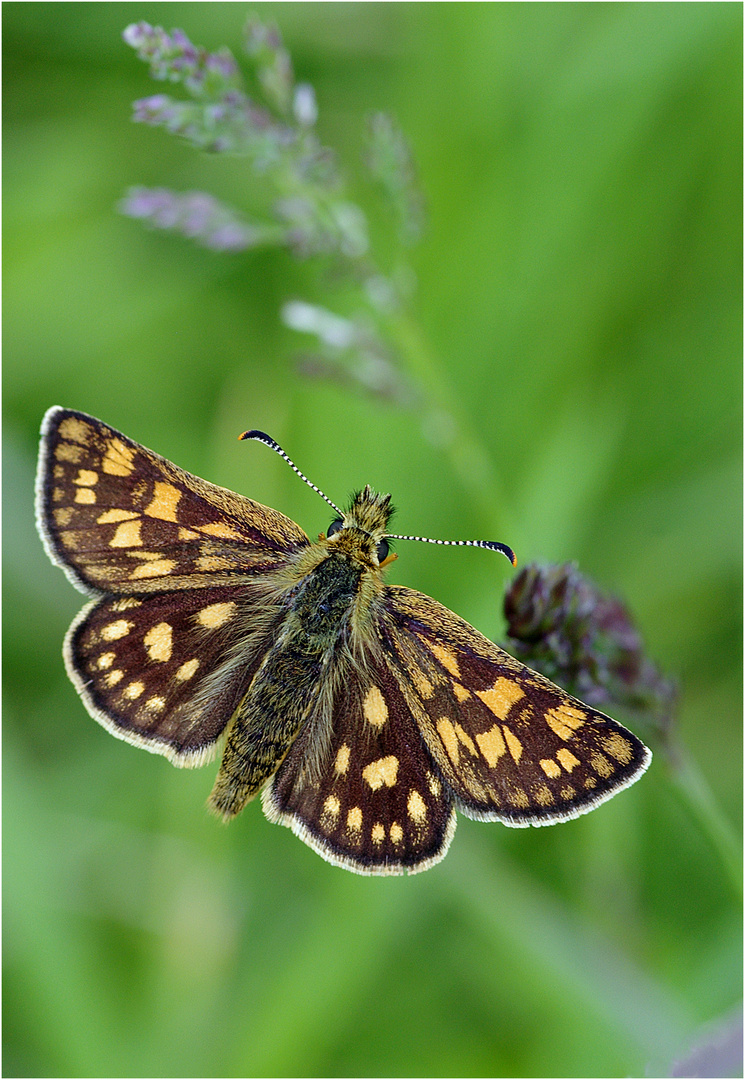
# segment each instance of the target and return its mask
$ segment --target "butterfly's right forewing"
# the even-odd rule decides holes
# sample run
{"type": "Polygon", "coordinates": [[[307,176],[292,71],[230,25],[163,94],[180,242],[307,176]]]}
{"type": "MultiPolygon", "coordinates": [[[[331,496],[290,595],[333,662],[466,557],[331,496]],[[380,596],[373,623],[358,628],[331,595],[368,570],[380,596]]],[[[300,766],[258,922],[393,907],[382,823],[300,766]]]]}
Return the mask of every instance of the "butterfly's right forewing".
{"type": "Polygon", "coordinates": [[[386,589],[387,620],[383,628],[384,652],[406,698],[426,746],[458,801],[458,808],[472,818],[500,820],[509,825],[548,824],[582,815],[636,780],[645,770],[652,756],[642,742],[615,720],[585,705],[493,644],[465,621],[429,597],[398,585],[386,589]]]}

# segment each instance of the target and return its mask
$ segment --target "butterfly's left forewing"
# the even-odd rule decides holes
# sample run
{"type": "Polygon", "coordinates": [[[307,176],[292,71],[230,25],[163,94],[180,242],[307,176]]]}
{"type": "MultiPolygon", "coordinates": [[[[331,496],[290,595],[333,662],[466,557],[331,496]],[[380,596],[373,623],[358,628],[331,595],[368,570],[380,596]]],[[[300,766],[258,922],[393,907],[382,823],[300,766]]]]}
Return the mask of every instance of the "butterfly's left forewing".
{"type": "Polygon", "coordinates": [[[49,555],[62,568],[77,587],[90,594],[137,594],[238,584],[281,566],[290,553],[309,544],[306,534],[291,519],[259,503],[201,480],[89,415],[55,407],[44,417],[37,480],[37,522],[49,555]]]}
{"type": "Polygon", "coordinates": [[[458,808],[468,816],[481,819],[498,819],[513,826],[548,824],[583,814],[639,778],[652,757],[640,740],[613,719],[585,705],[493,644],[459,617],[429,597],[401,586],[386,589],[387,618],[381,632],[387,664],[399,683],[428,750],[457,799],[458,808]]]}

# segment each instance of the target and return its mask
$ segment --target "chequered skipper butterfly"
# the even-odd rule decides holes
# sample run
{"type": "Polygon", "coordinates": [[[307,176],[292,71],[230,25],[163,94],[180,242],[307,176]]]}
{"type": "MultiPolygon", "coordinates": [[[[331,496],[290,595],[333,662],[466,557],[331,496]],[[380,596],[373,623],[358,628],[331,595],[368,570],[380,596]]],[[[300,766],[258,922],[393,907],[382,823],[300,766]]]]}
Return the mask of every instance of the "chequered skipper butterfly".
{"type": "MultiPolygon", "coordinates": [[[[473,818],[520,826],[548,824],[582,815],[640,777],[652,755],[633,734],[518,662],[433,599],[409,588],[384,584],[382,570],[392,559],[388,546],[389,534],[390,496],[363,489],[344,513],[304,477],[272,439],[258,431],[243,434],[272,446],[333,507],[337,518],[315,542],[283,514],[191,475],[87,414],[54,407],[44,417],[37,484],[37,522],[49,556],[91,600],[71,625],[63,648],[67,671],[91,715],[114,735],[184,766],[201,765],[222,750],[222,761],[210,799],[211,808],[228,820],[260,791],[267,818],[290,828],[326,860],[361,874],[395,874],[424,870],[443,858],[455,831],[456,809],[473,818]]],[[[491,547],[514,559],[509,547],[486,541],[429,541],[491,547]]]]}

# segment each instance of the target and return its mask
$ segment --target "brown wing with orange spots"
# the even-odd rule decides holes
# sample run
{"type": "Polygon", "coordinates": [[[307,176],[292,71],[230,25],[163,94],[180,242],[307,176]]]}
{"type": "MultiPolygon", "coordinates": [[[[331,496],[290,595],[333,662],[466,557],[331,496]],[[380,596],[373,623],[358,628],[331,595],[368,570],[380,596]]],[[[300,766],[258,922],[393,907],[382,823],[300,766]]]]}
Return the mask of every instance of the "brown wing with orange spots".
{"type": "Polygon", "coordinates": [[[112,734],[135,745],[163,755],[179,766],[198,766],[215,756],[221,736],[241,700],[278,626],[263,598],[257,603],[250,588],[238,588],[228,591],[223,588],[104,599],[87,605],[73,623],[65,640],[64,655],[67,671],[92,716],[112,734]]]}
{"type": "Polygon", "coordinates": [[[288,554],[310,542],[297,524],[277,511],[199,479],[87,414],[55,407],[44,417],[37,483],[37,522],[50,558],[62,567],[75,585],[90,594],[140,594],[179,589],[234,585],[280,566],[288,554]]]}
{"type": "Polygon", "coordinates": [[[432,599],[410,589],[394,586],[386,590],[387,622],[381,627],[384,650],[389,667],[401,689],[429,753],[456,797],[458,808],[470,818],[498,819],[512,826],[548,824],[583,814],[636,780],[645,770],[652,755],[634,735],[611,718],[583,704],[500,649],[463,620],[432,599]]]}
{"type": "Polygon", "coordinates": [[[329,861],[360,874],[395,874],[425,870],[444,857],[455,829],[453,798],[424,744],[396,676],[384,664],[371,660],[365,671],[341,681],[328,711],[321,708],[300,734],[273,780],[261,795],[268,819],[290,827],[298,836],[329,861]]]}

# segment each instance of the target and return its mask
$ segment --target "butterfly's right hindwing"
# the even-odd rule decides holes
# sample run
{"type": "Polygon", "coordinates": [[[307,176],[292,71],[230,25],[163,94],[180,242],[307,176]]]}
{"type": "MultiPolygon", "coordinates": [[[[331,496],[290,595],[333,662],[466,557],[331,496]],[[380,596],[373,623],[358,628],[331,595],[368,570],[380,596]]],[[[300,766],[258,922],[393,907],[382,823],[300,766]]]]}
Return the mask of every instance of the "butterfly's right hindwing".
{"type": "Polygon", "coordinates": [[[652,755],[637,737],[611,718],[582,703],[496,646],[463,620],[431,598],[402,586],[386,588],[387,619],[383,629],[384,651],[393,674],[397,678],[428,749],[457,800],[458,808],[468,816],[515,826],[548,824],[582,815],[638,779],[648,765],[652,755]]]}
{"type": "Polygon", "coordinates": [[[286,825],[327,860],[359,874],[396,874],[426,870],[445,856],[456,825],[452,794],[444,783],[425,746],[397,682],[384,663],[370,659],[364,668],[340,680],[327,713],[322,706],[298,737],[270,785],[264,791],[262,801],[269,820],[286,825]]]}

